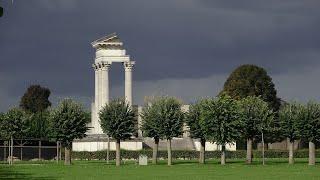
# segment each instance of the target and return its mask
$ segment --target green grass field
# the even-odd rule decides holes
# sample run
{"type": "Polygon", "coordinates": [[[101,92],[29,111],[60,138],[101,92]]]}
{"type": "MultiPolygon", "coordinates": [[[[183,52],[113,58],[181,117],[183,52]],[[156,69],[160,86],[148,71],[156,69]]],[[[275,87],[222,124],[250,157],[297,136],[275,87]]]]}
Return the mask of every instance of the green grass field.
{"type": "Polygon", "coordinates": [[[31,164],[31,162],[19,162],[10,167],[7,165],[0,165],[0,179],[73,179],[77,180],[84,179],[95,179],[122,180],[127,179],[136,180],[153,180],[158,179],[173,180],[188,179],[186,180],[207,179],[292,179],[303,179],[307,180],[316,179],[320,179],[320,168],[319,164],[312,167],[307,165],[307,159],[296,159],[296,164],[292,165],[288,165],[286,159],[268,159],[266,166],[260,165],[261,161],[256,161],[251,165],[246,165],[243,160],[229,160],[227,165],[223,166],[219,165],[219,160],[210,160],[204,165],[200,165],[195,161],[175,161],[174,165],[170,167],[167,166],[165,161],[161,161],[159,165],[137,166],[134,161],[126,162],[121,167],[117,167],[113,164],[108,165],[105,161],[73,161],[73,166],[65,166],[48,161],[39,163],[35,162],[31,164]]]}

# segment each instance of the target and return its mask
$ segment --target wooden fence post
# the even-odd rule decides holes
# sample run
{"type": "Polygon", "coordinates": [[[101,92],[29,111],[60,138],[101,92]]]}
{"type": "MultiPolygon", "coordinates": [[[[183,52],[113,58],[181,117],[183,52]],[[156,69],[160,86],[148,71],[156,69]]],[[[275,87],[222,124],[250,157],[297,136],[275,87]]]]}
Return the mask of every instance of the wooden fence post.
{"type": "Polygon", "coordinates": [[[4,156],[3,160],[6,161],[7,159],[6,155],[7,157],[7,141],[5,141],[3,142],[4,148],[4,156]]]}
{"type": "Polygon", "coordinates": [[[22,141],[21,139],[20,142],[20,159],[22,162],[23,158],[23,148],[22,145],[23,147],[22,141]]]}
{"type": "Polygon", "coordinates": [[[11,156],[10,158],[11,160],[10,161],[12,166],[13,162],[13,149],[14,145],[13,142],[13,138],[11,135],[11,154],[10,152],[11,156]]]}
{"type": "Polygon", "coordinates": [[[56,160],[58,164],[59,162],[59,141],[57,141],[56,144],[56,160]]]}
{"type": "Polygon", "coordinates": [[[8,140],[8,157],[7,162],[8,160],[9,165],[11,165],[11,161],[10,163],[11,159],[10,156],[11,158],[11,140],[8,140]]]}

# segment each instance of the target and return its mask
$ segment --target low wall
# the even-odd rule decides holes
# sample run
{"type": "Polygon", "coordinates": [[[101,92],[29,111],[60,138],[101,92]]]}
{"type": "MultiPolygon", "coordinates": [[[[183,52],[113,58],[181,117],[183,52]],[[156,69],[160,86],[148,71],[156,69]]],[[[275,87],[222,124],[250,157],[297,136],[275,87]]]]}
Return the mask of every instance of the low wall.
{"type": "MultiPolygon", "coordinates": [[[[108,148],[108,143],[105,138],[92,138],[94,139],[86,138],[88,139],[76,140],[72,143],[73,151],[86,151],[91,152],[107,150],[108,148]]],[[[152,149],[154,142],[153,138],[146,138],[142,139],[136,139],[120,142],[120,148],[124,150],[135,151],[146,149],[152,149]]],[[[199,140],[188,138],[174,138],[172,141],[172,150],[191,150],[200,151],[200,144],[199,140]]],[[[217,143],[206,142],[206,151],[219,151],[221,148],[221,146],[216,144],[217,143]]],[[[226,151],[236,151],[236,143],[232,144],[226,144],[226,151]]],[[[166,150],[167,146],[165,140],[161,140],[159,143],[159,150],[166,150]]],[[[114,139],[110,139],[110,150],[112,151],[116,149],[116,144],[114,139]]]]}
{"type": "MultiPolygon", "coordinates": [[[[80,141],[78,142],[74,142],[72,143],[72,147],[73,151],[86,151],[90,152],[107,150],[108,148],[108,142],[86,142],[80,141]]],[[[143,146],[142,142],[138,141],[127,141],[125,142],[120,142],[120,145],[121,149],[126,150],[135,151],[144,149],[143,148],[143,146]]],[[[110,149],[111,151],[115,151],[116,147],[116,142],[112,141],[110,143],[110,149]]]]}
{"type": "MultiPolygon", "coordinates": [[[[221,146],[216,144],[217,143],[206,142],[205,146],[205,150],[208,151],[216,151],[221,150],[221,146]]],[[[236,151],[236,143],[232,144],[227,144],[226,146],[226,150],[229,151],[236,151]]],[[[198,141],[194,141],[194,143],[196,151],[200,151],[201,143],[198,141]]]]}

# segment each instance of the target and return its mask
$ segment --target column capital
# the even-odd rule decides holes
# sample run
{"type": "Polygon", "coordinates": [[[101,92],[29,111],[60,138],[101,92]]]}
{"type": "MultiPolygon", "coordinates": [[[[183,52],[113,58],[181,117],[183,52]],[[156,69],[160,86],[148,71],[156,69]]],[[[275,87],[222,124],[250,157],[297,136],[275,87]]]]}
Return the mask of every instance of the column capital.
{"type": "Polygon", "coordinates": [[[92,66],[95,71],[104,70],[108,71],[110,69],[111,65],[111,63],[107,62],[101,62],[97,63],[94,63],[92,66]]]}
{"type": "Polygon", "coordinates": [[[92,64],[92,69],[93,67],[94,71],[97,71],[99,68],[98,64],[92,64]]]}
{"type": "Polygon", "coordinates": [[[108,70],[110,69],[111,65],[111,63],[107,62],[103,62],[99,64],[101,64],[101,70],[109,71],[108,70]]]}
{"type": "Polygon", "coordinates": [[[135,61],[127,61],[129,62],[125,62],[123,63],[125,70],[126,71],[132,71],[133,68],[135,64],[135,61]]]}

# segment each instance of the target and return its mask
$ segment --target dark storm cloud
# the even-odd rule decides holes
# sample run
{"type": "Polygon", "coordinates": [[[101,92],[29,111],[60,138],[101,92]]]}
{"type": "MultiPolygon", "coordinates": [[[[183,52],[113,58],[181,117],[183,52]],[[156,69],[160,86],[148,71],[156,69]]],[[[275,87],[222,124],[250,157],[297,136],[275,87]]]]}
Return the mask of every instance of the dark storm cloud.
{"type": "MultiPolygon", "coordinates": [[[[5,99],[5,105],[0,105],[0,110],[5,108],[20,97],[27,86],[33,83],[39,83],[49,87],[52,91],[55,99],[60,97],[71,96],[89,100],[93,93],[93,72],[90,68],[94,58],[94,51],[90,46],[90,42],[108,33],[117,32],[123,40],[128,52],[137,63],[134,72],[134,79],[140,86],[135,99],[142,99],[143,95],[155,91],[159,86],[161,90],[169,88],[168,93],[174,95],[182,89],[167,85],[182,82],[185,91],[183,98],[189,99],[196,90],[188,87],[197,82],[210,83],[210,77],[220,77],[219,83],[207,87],[213,89],[215,94],[220,89],[227,74],[240,64],[251,63],[263,66],[275,77],[288,77],[287,74],[303,74],[320,67],[320,47],[320,13],[318,9],[320,1],[283,0],[257,1],[193,0],[112,0],[108,1],[102,0],[15,0],[13,4],[9,1],[0,1],[5,8],[5,14],[0,20],[0,72],[2,85],[0,93],[5,99]],[[182,79],[188,79],[191,81],[178,81],[182,79]],[[150,81],[160,83],[151,85],[150,81]],[[146,86],[154,87],[152,90],[146,86]]],[[[123,82],[123,68],[119,65],[113,65],[111,72],[112,90],[114,94],[121,95],[122,91],[120,87],[123,82]]],[[[196,96],[210,95],[209,91],[199,90],[196,96]]]]}

